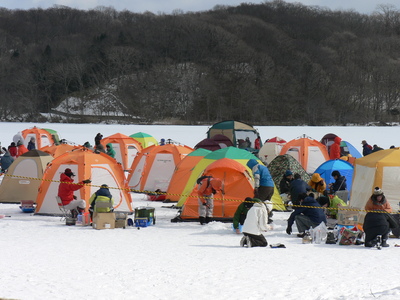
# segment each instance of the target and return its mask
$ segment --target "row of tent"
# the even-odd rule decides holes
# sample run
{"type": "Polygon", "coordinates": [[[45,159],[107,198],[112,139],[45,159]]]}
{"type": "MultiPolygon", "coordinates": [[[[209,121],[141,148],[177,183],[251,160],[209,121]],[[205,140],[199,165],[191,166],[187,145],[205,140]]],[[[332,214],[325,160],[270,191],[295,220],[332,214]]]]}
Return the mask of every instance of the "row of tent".
{"type": "MultiPolygon", "coordinates": [[[[117,161],[103,154],[96,154],[83,147],[67,145],[51,146],[43,147],[55,158],[49,162],[44,160],[48,167],[45,172],[26,175],[27,167],[21,167],[14,163],[15,171],[11,168],[0,187],[0,202],[9,201],[9,195],[5,191],[10,184],[9,179],[13,180],[14,188],[23,191],[22,185],[29,186],[35,181],[37,182],[36,190],[37,214],[57,214],[58,210],[54,200],[60,174],[68,167],[78,174],[77,180],[81,180],[91,177],[93,184],[85,187],[78,191],[82,199],[87,199],[103,182],[114,188],[112,192],[115,198],[119,199],[116,209],[131,211],[131,199],[129,191],[149,193],[162,190],[170,201],[177,202],[177,206],[182,208],[181,219],[197,219],[197,211],[196,179],[204,173],[209,173],[224,180],[226,194],[217,196],[215,211],[217,219],[231,218],[238,204],[253,193],[253,181],[252,174],[245,165],[250,158],[259,159],[250,152],[227,145],[220,150],[212,151],[200,148],[194,151],[189,146],[170,144],[159,146],[154,144],[144,149],[134,144],[116,142],[130,137],[117,134],[108,141],[106,137],[103,142],[119,144],[113,147],[120,150],[121,156],[117,161]],[[73,148],[68,150],[57,150],[68,146],[73,148]],[[129,177],[123,172],[130,168],[129,177]],[[13,178],[12,173],[22,178],[13,178]],[[127,163],[123,163],[123,157],[127,158],[127,163]],[[43,177],[42,184],[38,179],[43,177]],[[79,167],[83,163],[84,167],[79,167]]],[[[286,168],[301,173],[306,181],[309,177],[309,173],[291,153],[277,156],[268,166],[277,186],[286,168]],[[288,165],[282,162],[289,161],[288,165]]],[[[315,168],[329,184],[333,180],[330,175],[332,170],[339,170],[346,177],[351,188],[352,177],[354,168],[352,164],[342,160],[328,161],[323,162],[315,168]]],[[[275,209],[280,210],[285,210],[277,188],[273,197],[275,209]]],[[[22,200],[29,200],[23,197],[35,195],[35,191],[16,196],[15,202],[22,200]]],[[[32,156],[27,159],[27,164],[34,165],[32,156]]],[[[37,157],[45,156],[40,153],[36,154],[37,157]]],[[[313,152],[309,146],[309,153],[313,152]]]]}

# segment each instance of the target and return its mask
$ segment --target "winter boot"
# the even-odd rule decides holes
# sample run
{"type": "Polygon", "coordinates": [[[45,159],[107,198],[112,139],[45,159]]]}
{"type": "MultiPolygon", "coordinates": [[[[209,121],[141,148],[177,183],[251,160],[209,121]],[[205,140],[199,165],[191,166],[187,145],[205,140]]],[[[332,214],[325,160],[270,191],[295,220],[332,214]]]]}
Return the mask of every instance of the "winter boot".
{"type": "Polygon", "coordinates": [[[205,219],[205,223],[207,223],[207,224],[211,222],[212,222],[212,217],[206,217],[205,219]]]}
{"type": "Polygon", "coordinates": [[[387,247],[391,246],[387,243],[388,235],[388,234],[384,235],[382,237],[382,247],[387,247]]]}
{"type": "Polygon", "coordinates": [[[206,220],[205,222],[206,218],[204,217],[199,217],[200,224],[202,225],[206,224],[206,220]]]}
{"type": "Polygon", "coordinates": [[[245,237],[244,235],[240,241],[240,245],[241,247],[245,247],[247,244],[247,240],[246,235],[245,237]]]}
{"type": "Polygon", "coordinates": [[[78,212],[76,209],[72,209],[74,210],[71,210],[71,217],[75,219],[77,218],[78,212]]]}

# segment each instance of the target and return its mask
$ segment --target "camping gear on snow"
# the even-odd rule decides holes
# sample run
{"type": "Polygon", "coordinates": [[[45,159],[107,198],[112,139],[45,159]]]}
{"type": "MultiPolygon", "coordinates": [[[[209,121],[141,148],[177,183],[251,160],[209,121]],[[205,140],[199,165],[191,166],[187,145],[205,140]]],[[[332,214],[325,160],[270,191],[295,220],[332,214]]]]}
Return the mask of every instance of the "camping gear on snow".
{"type": "Polygon", "coordinates": [[[92,227],[95,229],[99,230],[106,229],[114,229],[115,227],[115,214],[114,212],[100,213],[94,212],[93,217],[92,227]]]}
{"type": "Polygon", "coordinates": [[[0,219],[1,219],[8,217],[12,217],[9,215],[0,214],[0,219]]]}
{"type": "Polygon", "coordinates": [[[143,149],[153,145],[158,145],[158,141],[152,136],[149,134],[142,132],[138,132],[129,136],[130,137],[134,139],[140,143],[142,148],[143,149]]]}
{"type": "Polygon", "coordinates": [[[346,226],[338,226],[337,231],[338,229],[338,237],[339,245],[351,245],[356,244],[357,239],[362,232],[358,230],[359,229],[355,226],[348,227],[346,226]]]}
{"type": "Polygon", "coordinates": [[[293,156],[300,163],[307,173],[314,173],[318,166],[319,166],[325,161],[329,160],[329,156],[325,146],[318,141],[304,135],[296,139],[291,140],[284,145],[279,155],[289,154],[293,156]]]}
{"type": "MultiPolygon", "coordinates": [[[[132,212],[131,197],[122,166],[107,154],[101,153],[96,154],[84,147],[74,151],[66,153],[56,158],[48,165],[43,176],[43,180],[40,185],[36,200],[37,206],[35,214],[42,215],[60,215],[60,211],[55,197],[57,196],[60,177],[60,174],[64,172],[66,168],[70,168],[76,176],[73,184],[77,184],[84,179],[91,178],[91,185],[86,185],[74,193],[78,199],[83,199],[87,202],[93,194],[97,191],[99,186],[106,183],[109,187],[114,200],[114,211],[132,212]]],[[[86,203],[86,210],[90,207],[89,203],[86,203]]]]}
{"type": "Polygon", "coordinates": [[[127,225],[127,218],[128,214],[123,212],[116,212],[115,215],[115,228],[123,228],[125,229],[127,225]]]}
{"type": "Polygon", "coordinates": [[[99,142],[105,147],[110,143],[115,152],[115,158],[117,162],[121,163],[124,170],[130,170],[134,159],[137,153],[143,149],[141,145],[138,141],[133,138],[120,133],[117,133],[110,136],[104,138],[99,142]]]}
{"type": "Polygon", "coordinates": [[[359,222],[359,212],[357,208],[351,207],[338,207],[337,218],[337,224],[339,225],[343,225],[350,226],[348,225],[354,226],[358,224],[359,222]]]}
{"type": "Polygon", "coordinates": [[[259,151],[258,153],[258,157],[259,157],[261,161],[269,166],[268,164],[279,155],[283,147],[287,142],[283,139],[279,137],[275,137],[266,141],[259,151]]]}
{"type": "Polygon", "coordinates": [[[255,141],[259,135],[258,131],[252,126],[248,124],[242,122],[231,120],[228,120],[216,123],[210,127],[207,133],[207,138],[211,138],[218,134],[221,134],[227,137],[232,143],[236,147],[242,148],[243,149],[247,148],[250,152],[259,152],[255,147],[255,141]],[[250,145],[245,145],[246,137],[250,141],[250,145]]]}
{"type": "Polygon", "coordinates": [[[27,213],[31,213],[35,211],[34,201],[32,200],[21,200],[21,205],[19,206],[22,211],[22,212],[27,213]]]}
{"type": "Polygon", "coordinates": [[[151,207],[137,207],[136,209],[135,207],[134,218],[135,226],[138,227],[145,227],[156,224],[155,212],[155,208],[151,207]]]}
{"type": "Polygon", "coordinates": [[[0,185],[0,202],[5,203],[20,203],[22,199],[36,201],[37,192],[46,167],[53,159],[52,155],[36,149],[27,152],[18,157],[10,166],[0,185]]]}
{"type": "Polygon", "coordinates": [[[176,167],[184,157],[193,151],[193,148],[183,145],[168,144],[164,145],[155,145],[147,147],[137,154],[131,166],[131,172],[128,177],[128,183],[130,188],[135,190],[135,192],[141,192],[145,193],[149,192],[153,192],[158,189],[163,192],[167,191],[171,179],[176,167]]]}

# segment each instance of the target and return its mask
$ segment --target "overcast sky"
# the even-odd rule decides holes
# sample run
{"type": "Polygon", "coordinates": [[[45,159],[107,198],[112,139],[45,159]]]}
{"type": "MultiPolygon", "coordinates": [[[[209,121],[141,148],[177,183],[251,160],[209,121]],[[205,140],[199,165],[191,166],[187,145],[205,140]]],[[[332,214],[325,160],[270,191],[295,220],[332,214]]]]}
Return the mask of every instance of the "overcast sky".
{"type": "MultiPolygon", "coordinates": [[[[79,9],[92,9],[98,6],[112,6],[118,11],[126,9],[133,12],[141,13],[147,11],[155,13],[170,13],[176,9],[180,9],[184,12],[193,11],[201,11],[208,10],[219,4],[223,5],[236,6],[243,2],[246,3],[261,3],[265,1],[227,0],[0,0],[0,7],[4,7],[10,9],[48,8],[54,5],[63,5],[79,9]]],[[[299,2],[308,6],[319,6],[335,10],[354,10],[361,13],[365,13],[369,14],[373,12],[379,4],[389,4],[394,5],[396,9],[400,9],[400,0],[310,0],[286,0],[286,2],[299,2]]]]}

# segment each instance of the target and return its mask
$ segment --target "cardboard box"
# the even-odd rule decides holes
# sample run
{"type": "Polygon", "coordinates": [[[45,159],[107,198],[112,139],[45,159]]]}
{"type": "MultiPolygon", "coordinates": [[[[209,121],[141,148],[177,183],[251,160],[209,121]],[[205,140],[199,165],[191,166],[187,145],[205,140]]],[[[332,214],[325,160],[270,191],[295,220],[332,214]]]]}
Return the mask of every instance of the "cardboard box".
{"type": "Polygon", "coordinates": [[[93,216],[93,218],[92,227],[95,229],[114,229],[115,227],[115,213],[97,213],[95,212],[93,216]]]}
{"type": "Polygon", "coordinates": [[[116,220],[115,221],[115,228],[126,228],[127,224],[127,220],[125,219],[118,219],[116,220]]]}
{"type": "Polygon", "coordinates": [[[353,226],[358,224],[360,219],[359,214],[361,212],[357,211],[357,208],[351,207],[343,207],[342,209],[338,209],[337,217],[338,225],[351,225],[353,226]],[[352,210],[350,209],[354,209],[354,211],[352,210]]]}

